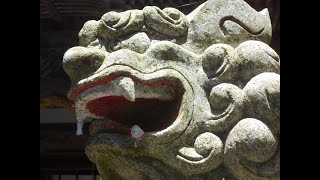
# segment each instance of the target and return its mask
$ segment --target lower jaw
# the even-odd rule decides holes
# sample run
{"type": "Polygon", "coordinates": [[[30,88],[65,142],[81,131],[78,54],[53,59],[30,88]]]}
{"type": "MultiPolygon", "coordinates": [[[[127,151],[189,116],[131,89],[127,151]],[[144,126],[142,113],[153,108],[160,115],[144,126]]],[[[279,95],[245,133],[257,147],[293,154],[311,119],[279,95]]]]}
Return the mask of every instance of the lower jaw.
{"type": "MultiPolygon", "coordinates": [[[[91,159],[96,165],[98,169],[100,175],[102,179],[125,179],[123,180],[130,179],[165,179],[166,175],[161,171],[159,171],[159,167],[161,169],[165,168],[167,169],[169,168],[158,160],[150,157],[142,156],[137,157],[129,156],[125,156],[118,153],[109,152],[103,153],[99,154],[99,158],[91,159]]],[[[169,170],[172,176],[173,171],[169,170]]]]}

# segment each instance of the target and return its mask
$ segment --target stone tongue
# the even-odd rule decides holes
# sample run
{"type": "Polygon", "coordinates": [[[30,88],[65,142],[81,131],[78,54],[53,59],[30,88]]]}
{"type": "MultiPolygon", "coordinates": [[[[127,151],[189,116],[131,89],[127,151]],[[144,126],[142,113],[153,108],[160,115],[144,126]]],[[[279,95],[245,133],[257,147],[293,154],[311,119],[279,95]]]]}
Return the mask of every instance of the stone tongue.
{"type": "Polygon", "coordinates": [[[136,101],[135,100],[135,84],[133,80],[129,77],[124,77],[122,76],[117,78],[112,82],[114,83],[115,87],[119,92],[120,90],[120,94],[126,98],[128,100],[132,102],[136,101]]]}

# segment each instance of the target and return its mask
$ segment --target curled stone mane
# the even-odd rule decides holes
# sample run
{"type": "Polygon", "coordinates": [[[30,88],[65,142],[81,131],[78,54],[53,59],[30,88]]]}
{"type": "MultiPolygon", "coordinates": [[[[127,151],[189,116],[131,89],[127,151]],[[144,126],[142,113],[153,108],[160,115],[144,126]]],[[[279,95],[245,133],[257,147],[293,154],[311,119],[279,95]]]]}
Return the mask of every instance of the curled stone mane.
{"type": "Polygon", "coordinates": [[[130,10],[123,12],[109,12],[103,15],[99,21],[91,20],[85,23],[79,34],[79,46],[71,48],[64,54],[63,66],[72,83],[67,97],[74,101],[79,129],[84,118],[93,118],[90,127],[90,138],[86,147],[86,154],[97,167],[102,180],[113,178],[120,179],[263,179],[280,179],[280,58],[268,44],[271,38],[271,24],[268,9],[257,12],[242,0],[208,0],[187,15],[174,8],[160,8],[148,5],[141,10],[130,10]]]}

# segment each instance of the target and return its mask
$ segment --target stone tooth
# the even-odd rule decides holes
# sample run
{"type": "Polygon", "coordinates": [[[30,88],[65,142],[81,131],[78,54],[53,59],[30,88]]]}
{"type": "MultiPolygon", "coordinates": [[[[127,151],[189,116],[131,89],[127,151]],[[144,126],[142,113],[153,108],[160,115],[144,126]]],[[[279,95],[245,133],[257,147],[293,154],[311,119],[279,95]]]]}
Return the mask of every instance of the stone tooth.
{"type": "Polygon", "coordinates": [[[84,123],[83,121],[79,121],[78,120],[77,125],[76,135],[79,136],[83,134],[83,130],[82,130],[84,123]]]}
{"type": "Polygon", "coordinates": [[[269,17],[269,12],[267,8],[265,8],[259,12],[261,14],[269,17]]]}
{"type": "Polygon", "coordinates": [[[132,137],[136,139],[140,139],[144,134],[144,132],[138,125],[134,125],[131,129],[131,132],[130,133],[132,137]]]}
{"type": "Polygon", "coordinates": [[[75,114],[78,122],[80,122],[84,120],[87,116],[86,111],[85,111],[80,107],[76,107],[75,110],[75,114]]]}
{"type": "Polygon", "coordinates": [[[76,108],[75,111],[76,116],[77,120],[77,126],[76,135],[78,135],[78,136],[83,134],[83,131],[82,130],[84,122],[83,122],[86,118],[87,116],[85,112],[80,109],[82,108],[76,108]]]}
{"type": "Polygon", "coordinates": [[[135,100],[135,84],[133,80],[129,77],[120,77],[115,80],[116,84],[116,89],[120,91],[120,94],[126,98],[128,100],[132,102],[136,101],[135,100]]]}

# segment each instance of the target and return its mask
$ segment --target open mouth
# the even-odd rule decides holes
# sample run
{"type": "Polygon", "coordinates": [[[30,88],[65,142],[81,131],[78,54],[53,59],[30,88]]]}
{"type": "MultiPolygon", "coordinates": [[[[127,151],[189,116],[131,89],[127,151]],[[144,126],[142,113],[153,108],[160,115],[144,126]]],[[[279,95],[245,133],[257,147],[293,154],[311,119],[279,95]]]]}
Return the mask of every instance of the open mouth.
{"type": "Polygon", "coordinates": [[[180,80],[172,78],[157,78],[153,80],[144,81],[132,76],[117,75],[107,82],[89,88],[79,94],[75,100],[76,112],[78,119],[83,119],[86,117],[91,117],[96,119],[90,124],[90,134],[93,135],[99,133],[116,133],[130,135],[131,129],[134,125],[139,126],[145,133],[160,131],[170,126],[177,119],[181,105],[182,97],[185,90],[184,89],[180,80]]]}

